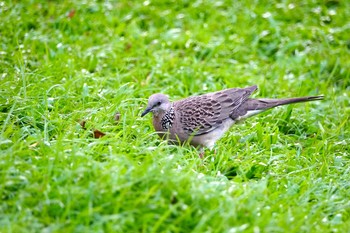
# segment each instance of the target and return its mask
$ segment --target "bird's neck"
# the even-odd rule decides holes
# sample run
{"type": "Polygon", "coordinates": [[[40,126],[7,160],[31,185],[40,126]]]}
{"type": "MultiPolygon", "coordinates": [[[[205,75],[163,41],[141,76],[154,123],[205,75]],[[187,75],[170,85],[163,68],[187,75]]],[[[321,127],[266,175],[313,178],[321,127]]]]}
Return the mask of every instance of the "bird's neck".
{"type": "Polygon", "coordinates": [[[159,132],[163,131],[162,127],[161,122],[162,117],[165,115],[165,112],[159,112],[155,114],[153,114],[153,123],[155,130],[159,132]]]}
{"type": "Polygon", "coordinates": [[[170,104],[169,107],[167,110],[164,110],[156,112],[153,113],[153,123],[155,130],[160,132],[164,131],[168,131],[166,130],[170,127],[164,127],[165,125],[164,120],[168,120],[168,116],[170,113],[170,111],[172,115],[174,113],[171,110],[172,108],[170,104]]]}

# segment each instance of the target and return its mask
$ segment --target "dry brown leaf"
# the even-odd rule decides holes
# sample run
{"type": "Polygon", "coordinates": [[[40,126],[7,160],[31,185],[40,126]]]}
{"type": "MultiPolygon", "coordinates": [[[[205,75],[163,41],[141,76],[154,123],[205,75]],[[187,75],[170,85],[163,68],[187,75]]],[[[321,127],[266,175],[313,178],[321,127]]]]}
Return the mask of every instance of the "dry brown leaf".
{"type": "Polygon", "coordinates": [[[84,130],[86,130],[85,124],[86,126],[86,121],[84,120],[80,121],[79,123],[84,130]]]}
{"type": "Polygon", "coordinates": [[[93,131],[93,137],[96,138],[100,138],[106,135],[106,134],[96,129],[93,131]]]}
{"type": "Polygon", "coordinates": [[[68,18],[71,19],[75,16],[76,11],[77,10],[73,9],[69,11],[67,15],[68,18]]]}
{"type": "Polygon", "coordinates": [[[116,112],[114,116],[115,123],[118,123],[120,120],[121,114],[118,112],[116,112]]]}

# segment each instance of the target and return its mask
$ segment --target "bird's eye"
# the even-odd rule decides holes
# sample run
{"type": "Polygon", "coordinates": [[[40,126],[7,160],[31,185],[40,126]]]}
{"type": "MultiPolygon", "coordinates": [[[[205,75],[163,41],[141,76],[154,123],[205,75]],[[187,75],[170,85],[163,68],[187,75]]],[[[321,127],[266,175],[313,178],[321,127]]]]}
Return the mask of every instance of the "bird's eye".
{"type": "Polygon", "coordinates": [[[153,106],[153,107],[157,107],[161,105],[161,104],[160,100],[159,102],[156,102],[153,106]]]}

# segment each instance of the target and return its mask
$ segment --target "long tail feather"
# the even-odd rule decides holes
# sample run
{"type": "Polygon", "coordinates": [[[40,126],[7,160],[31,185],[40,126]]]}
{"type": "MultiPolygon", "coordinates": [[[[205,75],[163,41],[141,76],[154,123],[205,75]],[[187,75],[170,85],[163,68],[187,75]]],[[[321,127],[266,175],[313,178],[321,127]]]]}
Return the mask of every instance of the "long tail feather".
{"type": "Polygon", "coordinates": [[[247,106],[249,110],[263,110],[283,105],[304,102],[315,101],[324,99],[324,96],[310,96],[308,97],[299,97],[295,98],[279,99],[248,99],[247,103],[246,107],[247,106]]]}
{"type": "Polygon", "coordinates": [[[257,114],[264,111],[278,106],[296,103],[315,101],[324,99],[324,96],[311,96],[307,97],[299,97],[295,98],[279,99],[248,99],[237,109],[231,114],[231,118],[235,120],[239,120],[247,118],[257,114]]]}

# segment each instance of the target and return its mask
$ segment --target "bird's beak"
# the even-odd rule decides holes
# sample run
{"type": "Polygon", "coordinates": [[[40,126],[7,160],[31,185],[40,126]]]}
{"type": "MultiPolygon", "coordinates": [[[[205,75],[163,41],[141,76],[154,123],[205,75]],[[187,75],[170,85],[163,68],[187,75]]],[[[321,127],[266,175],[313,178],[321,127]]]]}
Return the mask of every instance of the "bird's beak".
{"type": "Polygon", "coordinates": [[[152,110],[152,109],[153,108],[147,107],[143,113],[142,112],[141,117],[143,117],[144,116],[152,110]]]}

